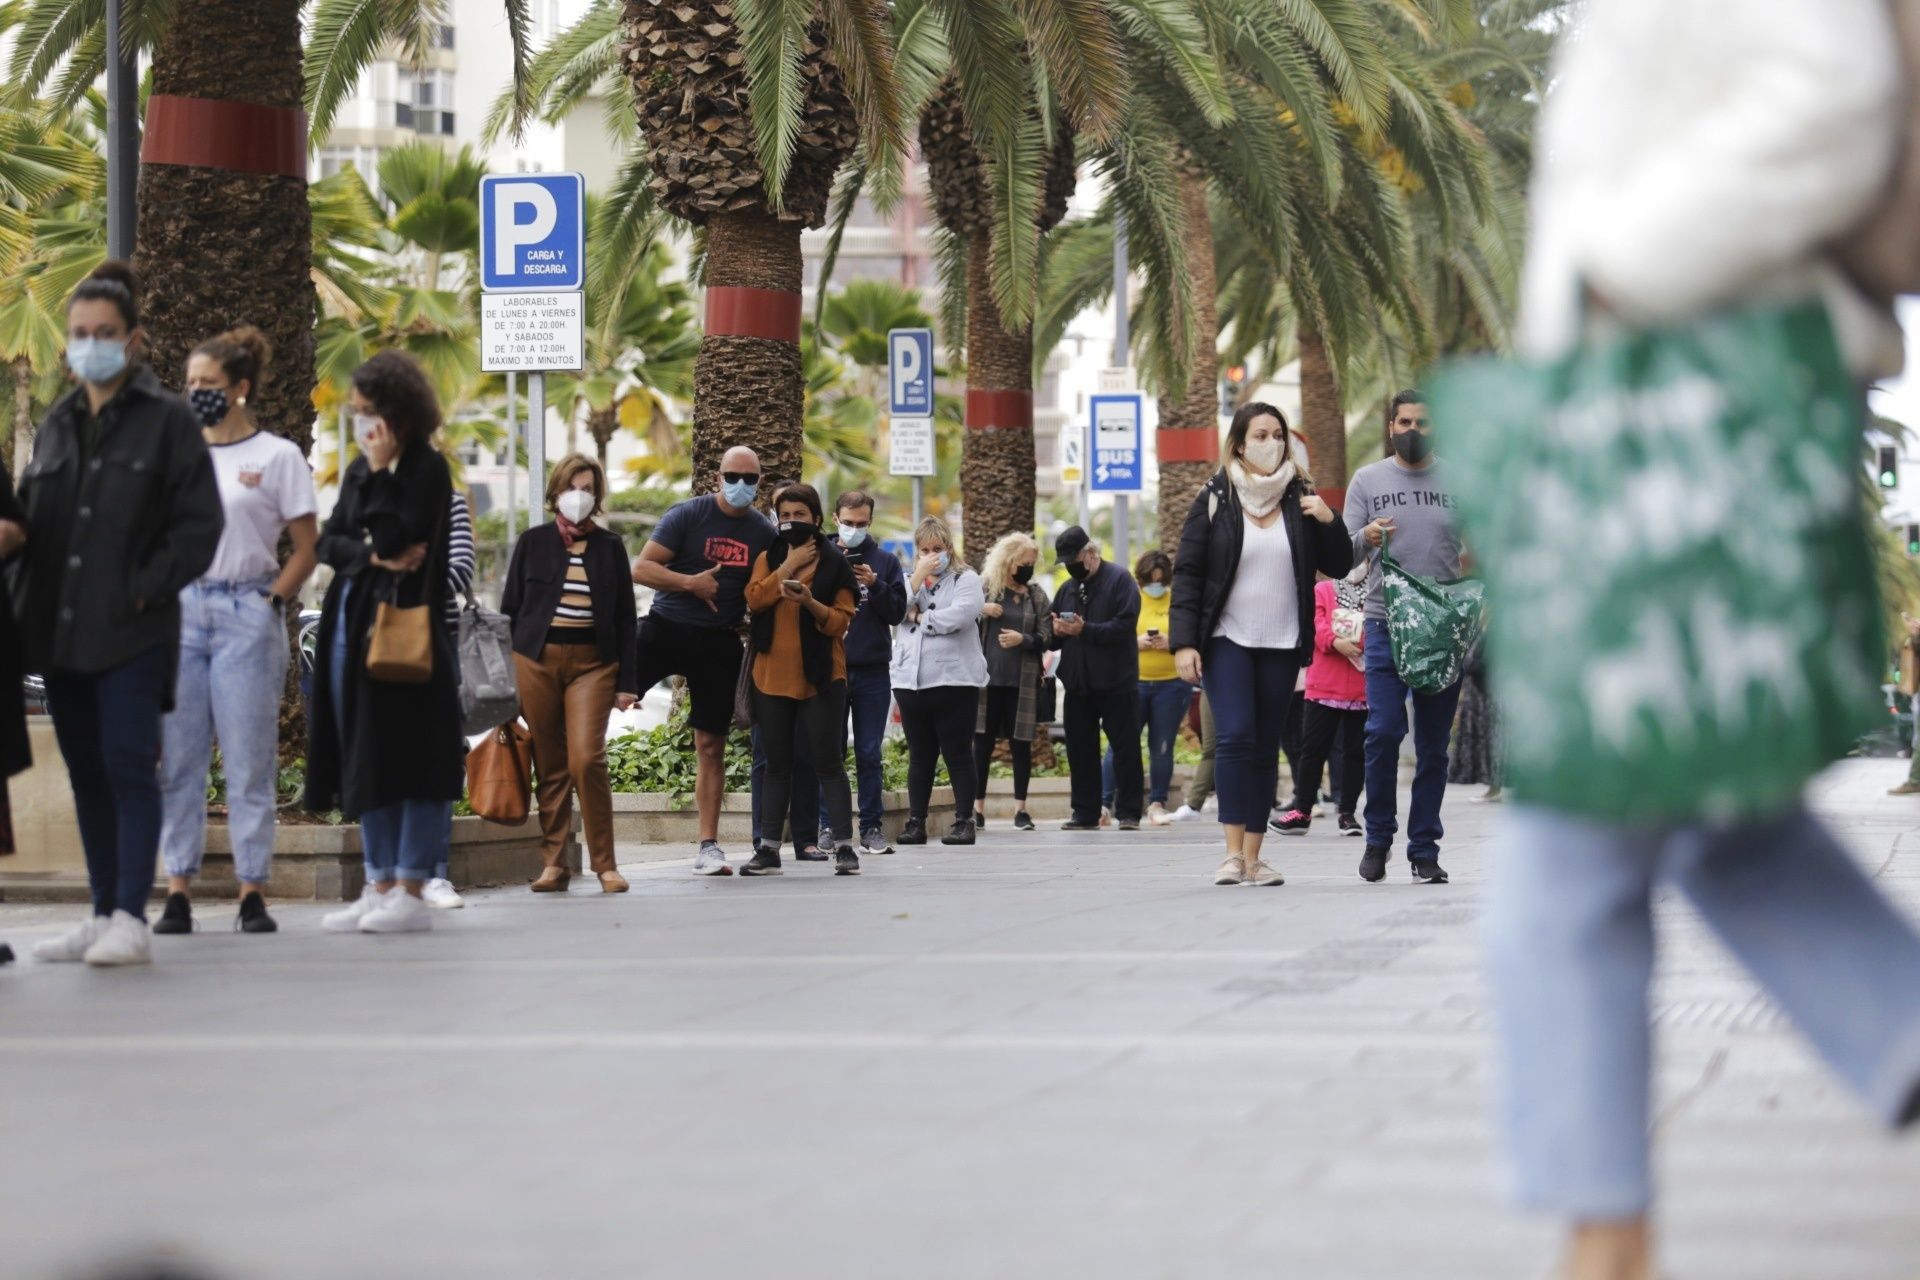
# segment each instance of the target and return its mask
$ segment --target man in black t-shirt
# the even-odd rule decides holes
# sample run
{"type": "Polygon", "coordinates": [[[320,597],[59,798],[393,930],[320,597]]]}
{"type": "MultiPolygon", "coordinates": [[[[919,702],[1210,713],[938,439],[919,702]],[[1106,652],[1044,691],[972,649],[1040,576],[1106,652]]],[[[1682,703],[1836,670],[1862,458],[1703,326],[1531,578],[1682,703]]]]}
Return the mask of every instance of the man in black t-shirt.
{"type": "Polygon", "coordinates": [[[751,449],[739,445],[724,454],[718,474],[719,492],[690,499],[672,507],[657,525],[633,569],[633,581],[656,592],[650,612],[640,623],[638,641],[638,687],[644,691],[668,675],[681,674],[687,681],[698,766],[696,796],[700,828],[700,848],[693,868],[697,875],[732,875],[732,870],[716,836],[724,787],[724,756],[743,651],[738,631],[745,614],[745,590],[754,560],[775,538],[774,526],[753,507],[760,479],[760,461],[751,449]]]}

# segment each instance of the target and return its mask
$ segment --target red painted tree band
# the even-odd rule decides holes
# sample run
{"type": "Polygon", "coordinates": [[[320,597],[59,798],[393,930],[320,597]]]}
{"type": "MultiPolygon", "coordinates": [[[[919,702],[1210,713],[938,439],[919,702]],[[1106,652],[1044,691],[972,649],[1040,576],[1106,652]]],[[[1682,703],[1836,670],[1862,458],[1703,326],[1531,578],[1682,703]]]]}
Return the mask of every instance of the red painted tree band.
{"type": "Polygon", "coordinates": [[[966,395],[965,417],[968,428],[978,430],[1020,428],[1031,428],[1033,422],[1032,407],[1032,394],[1030,390],[969,390],[966,395]]]}
{"type": "Polygon", "coordinates": [[[714,336],[744,336],[798,344],[801,334],[802,295],[797,292],[735,286],[714,286],[707,290],[705,333],[714,336]]]}
{"type": "Polygon", "coordinates": [[[1156,432],[1157,459],[1161,464],[1183,462],[1218,462],[1220,443],[1218,432],[1210,428],[1163,429],[1156,432]]]}
{"type": "Polygon", "coordinates": [[[304,177],[307,172],[307,119],[301,110],[234,101],[153,94],[148,100],[142,156],[143,163],[194,166],[237,172],[304,177]]]}
{"type": "Polygon", "coordinates": [[[1338,512],[1343,509],[1346,490],[1343,486],[1336,488],[1318,488],[1316,492],[1330,508],[1338,512]]]}

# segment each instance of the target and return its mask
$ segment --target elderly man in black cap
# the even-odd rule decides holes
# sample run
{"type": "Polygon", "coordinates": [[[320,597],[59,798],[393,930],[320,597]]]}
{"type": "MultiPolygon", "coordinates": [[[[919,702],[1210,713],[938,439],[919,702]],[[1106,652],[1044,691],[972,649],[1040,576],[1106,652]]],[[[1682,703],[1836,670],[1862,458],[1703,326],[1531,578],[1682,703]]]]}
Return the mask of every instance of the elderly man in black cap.
{"type": "Polygon", "coordinates": [[[1098,548],[1083,529],[1074,525],[1058,535],[1055,545],[1056,561],[1073,579],[1054,596],[1052,643],[1063,651],[1058,671],[1062,687],[1065,735],[1072,786],[1072,815],[1064,830],[1097,830],[1100,822],[1101,730],[1114,746],[1114,816],[1121,830],[1138,830],[1143,800],[1143,770],[1139,752],[1137,620],[1141,597],[1132,576],[1120,566],[1102,561],[1098,548]]]}

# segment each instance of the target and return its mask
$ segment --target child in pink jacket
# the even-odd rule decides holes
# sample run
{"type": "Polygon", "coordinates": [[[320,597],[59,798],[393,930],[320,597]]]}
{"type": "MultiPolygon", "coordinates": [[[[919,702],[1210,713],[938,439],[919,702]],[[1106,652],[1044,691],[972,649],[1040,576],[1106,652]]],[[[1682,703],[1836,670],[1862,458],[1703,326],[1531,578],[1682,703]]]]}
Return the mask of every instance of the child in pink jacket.
{"type": "Polygon", "coordinates": [[[1342,836],[1360,837],[1364,830],[1355,815],[1363,784],[1367,699],[1361,636],[1365,585],[1344,580],[1321,580],[1315,587],[1314,657],[1306,675],[1304,721],[1301,754],[1295,780],[1295,793],[1290,807],[1272,822],[1271,827],[1280,834],[1299,835],[1309,830],[1323,772],[1338,736],[1341,752],[1338,825],[1342,836]]]}

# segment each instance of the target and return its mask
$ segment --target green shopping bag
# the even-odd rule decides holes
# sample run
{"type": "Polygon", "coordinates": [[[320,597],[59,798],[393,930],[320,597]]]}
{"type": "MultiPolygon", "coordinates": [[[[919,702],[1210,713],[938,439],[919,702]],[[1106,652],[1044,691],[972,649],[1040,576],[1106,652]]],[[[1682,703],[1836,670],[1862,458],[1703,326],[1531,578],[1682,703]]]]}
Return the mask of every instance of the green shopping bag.
{"type": "Polygon", "coordinates": [[[1485,624],[1485,584],[1476,578],[1439,581],[1410,573],[1390,553],[1390,536],[1382,541],[1380,560],[1389,635],[1395,667],[1400,679],[1418,694],[1437,694],[1453,686],[1461,677],[1469,651],[1481,635],[1485,624]]]}
{"type": "Polygon", "coordinates": [[[1734,308],[1688,324],[1597,340],[1556,361],[1490,360],[1458,365],[1434,380],[1430,405],[1458,478],[1456,505],[1486,584],[1492,613],[1487,655],[1515,792],[1538,804],[1617,819],[1722,821],[1773,813],[1795,802],[1803,783],[1879,720],[1880,614],[1859,475],[1861,399],[1840,358],[1824,308],[1811,304],[1734,308]]]}

